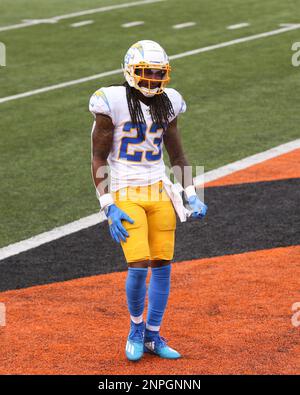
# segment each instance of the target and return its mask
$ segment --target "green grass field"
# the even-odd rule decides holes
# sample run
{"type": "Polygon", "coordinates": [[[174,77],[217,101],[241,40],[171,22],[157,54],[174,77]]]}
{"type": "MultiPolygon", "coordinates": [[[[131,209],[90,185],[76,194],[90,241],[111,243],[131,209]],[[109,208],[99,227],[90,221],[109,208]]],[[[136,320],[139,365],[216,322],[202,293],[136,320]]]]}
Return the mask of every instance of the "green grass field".
{"type": "MultiPolygon", "coordinates": [[[[46,23],[14,30],[0,32],[0,40],[7,46],[7,66],[0,68],[0,98],[120,68],[125,53],[130,45],[141,39],[151,39],[159,42],[170,55],[276,29],[283,23],[300,23],[299,1],[261,0],[238,1],[166,0],[161,2],[67,19],[52,24],[46,23]],[[195,26],[178,30],[173,30],[172,25],[190,21],[196,22],[195,26]],[[93,19],[93,24],[72,29],[70,23],[93,19]],[[251,26],[229,31],[226,26],[247,21],[251,26]],[[145,25],[124,29],[120,24],[143,20],[145,25]]],[[[300,40],[300,29],[278,35],[259,39],[175,60],[171,63],[173,70],[171,86],[179,90],[187,101],[189,111],[181,117],[180,126],[187,155],[192,165],[203,165],[206,171],[300,137],[299,124],[298,94],[300,86],[300,68],[291,65],[292,43],[300,40]]],[[[92,118],[88,110],[88,98],[99,87],[122,82],[124,77],[120,74],[0,104],[0,214],[0,247],[12,243],[94,213],[98,207],[90,174],[90,134],[92,118]]],[[[0,6],[0,26],[22,23],[22,19],[46,18],[107,5],[123,3],[127,1],[39,0],[3,0],[0,6]]]]}

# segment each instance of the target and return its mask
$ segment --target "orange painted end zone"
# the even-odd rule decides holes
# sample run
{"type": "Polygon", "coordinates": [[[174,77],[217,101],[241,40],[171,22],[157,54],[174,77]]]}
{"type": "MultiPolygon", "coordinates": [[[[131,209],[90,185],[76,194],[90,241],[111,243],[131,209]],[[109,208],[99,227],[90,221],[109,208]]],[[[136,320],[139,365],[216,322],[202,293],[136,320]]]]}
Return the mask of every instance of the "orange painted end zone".
{"type": "Polygon", "coordinates": [[[300,246],[296,246],[178,263],[173,265],[171,294],[162,329],[162,335],[169,339],[169,344],[183,354],[182,360],[172,361],[163,360],[147,354],[139,363],[131,363],[126,360],[124,350],[129,324],[124,288],[126,273],[115,273],[25,289],[0,293],[0,301],[6,303],[7,325],[0,328],[0,374],[214,374],[300,374],[300,327],[292,326],[292,305],[300,300],[299,276],[300,268],[300,246]]]}
{"type": "Polygon", "coordinates": [[[292,178],[300,178],[300,149],[297,149],[291,152],[268,160],[240,171],[235,172],[229,175],[206,184],[206,187],[228,185],[264,181],[271,181],[292,178]]]}

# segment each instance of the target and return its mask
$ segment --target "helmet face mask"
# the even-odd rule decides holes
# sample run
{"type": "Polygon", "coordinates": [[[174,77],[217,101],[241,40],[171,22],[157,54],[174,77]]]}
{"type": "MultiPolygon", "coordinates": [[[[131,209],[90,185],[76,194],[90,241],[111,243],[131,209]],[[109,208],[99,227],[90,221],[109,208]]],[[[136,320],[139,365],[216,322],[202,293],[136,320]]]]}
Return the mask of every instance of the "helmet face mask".
{"type": "Polygon", "coordinates": [[[170,80],[170,73],[171,69],[170,65],[160,66],[152,64],[144,64],[140,63],[140,64],[134,66],[133,70],[134,74],[135,82],[136,82],[135,87],[143,93],[150,94],[161,94],[170,80]],[[154,75],[160,78],[150,78],[154,75]]]}
{"type": "Polygon", "coordinates": [[[166,86],[170,80],[170,74],[171,68],[169,64],[169,60],[167,55],[161,46],[156,42],[148,40],[144,40],[136,43],[129,49],[125,56],[123,69],[126,80],[130,86],[140,91],[144,96],[149,97],[163,93],[166,86]]]}

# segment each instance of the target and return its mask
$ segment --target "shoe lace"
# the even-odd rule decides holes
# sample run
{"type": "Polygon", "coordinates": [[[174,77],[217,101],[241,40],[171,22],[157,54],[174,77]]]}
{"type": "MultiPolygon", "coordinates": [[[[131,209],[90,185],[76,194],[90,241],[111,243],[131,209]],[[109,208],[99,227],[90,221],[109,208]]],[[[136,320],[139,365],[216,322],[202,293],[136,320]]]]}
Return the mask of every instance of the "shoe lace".
{"type": "Polygon", "coordinates": [[[163,337],[159,336],[161,335],[156,335],[153,340],[155,343],[156,347],[160,348],[165,346],[166,345],[168,341],[163,337]]]}
{"type": "Polygon", "coordinates": [[[130,338],[133,340],[139,341],[143,341],[144,337],[144,328],[142,326],[140,327],[137,326],[137,327],[132,328],[130,338]]]}

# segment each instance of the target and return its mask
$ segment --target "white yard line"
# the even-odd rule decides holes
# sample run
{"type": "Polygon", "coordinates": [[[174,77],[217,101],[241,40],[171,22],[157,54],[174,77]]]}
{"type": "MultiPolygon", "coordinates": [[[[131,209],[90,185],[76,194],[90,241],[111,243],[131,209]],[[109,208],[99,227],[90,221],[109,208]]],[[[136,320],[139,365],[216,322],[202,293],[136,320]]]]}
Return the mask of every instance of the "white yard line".
{"type": "Polygon", "coordinates": [[[295,25],[294,23],[283,23],[278,25],[281,27],[287,27],[295,25]]]}
{"type": "MultiPolygon", "coordinates": [[[[103,216],[97,213],[68,224],[55,228],[52,230],[2,248],[0,250],[0,261],[4,259],[32,249],[44,244],[95,225],[96,225],[104,220],[103,216]]],[[[204,174],[204,178],[206,183],[236,172],[267,160],[292,151],[296,149],[300,148],[300,139],[298,139],[276,147],[232,163],[211,171],[204,174]]],[[[196,185],[202,182],[203,177],[199,177],[194,180],[196,185]]]]}
{"type": "Polygon", "coordinates": [[[130,22],[122,24],[121,26],[125,28],[135,27],[136,26],[143,25],[144,23],[144,21],[132,21],[134,22],[130,22]]]}
{"type": "MultiPolygon", "coordinates": [[[[274,30],[253,35],[244,37],[237,39],[232,40],[218,44],[205,47],[189,51],[187,51],[177,55],[174,55],[169,58],[175,59],[182,58],[188,56],[194,55],[205,52],[238,44],[255,40],[272,36],[277,35],[294,30],[298,29],[300,28],[300,24],[297,24],[289,26],[274,30]]],[[[0,101],[1,104],[1,98],[0,101]]]]}
{"type": "Polygon", "coordinates": [[[173,28],[176,29],[180,29],[193,26],[197,24],[194,22],[187,22],[185,23],[184,23],[173,25],[173,28]]]}
{"type": "MultiPolygon", "coordinates": [[[[242,43],[259,39],[267,37],[281,34],[287,32],[298,29],[300,28],[300,24],[295,24],[297,25],[292,25],[271,31],[248,36],[233,40],[205,47],[200,48],[170,56],[171,61],[172,60],[202,53],[242,43]]],[[[46,92],[57,89],[59,89],[78,84],[97,79],[116,74],[120,73],[123,70],[117,69],[98,74],[70,81],[57,84],[14,95],[0,98],[0,104],[6,102],[23,98],[46,92]]]]}
{"type": "Polygon", "coordinates": [[[234,24],[236,25],[231,25],[227,26],[227,29],[232,30],[233,30],[245,27],[250,26],[250,24],[245,22],[244,23],[234,24]]]}
{"type": "Polygon", "coordinates": [[[106,72],[101,73],[87,77],[82,78],[75,80],[70,81],[42,88],[37,89],[32,91],[22,93],[4,98],[0,98],[0,104],[9,101],[27,97],[42,93],[48,92],[49,91],[67,87],[70,86],[75,85],[93,80],[98,79],[116,74],[122,73],[122,69],[115,69],[117,70],[113,70],[106,72]]]}
{"type": "Polygon", "coordinates": [[[55,23],[61,20],[87,15],[115,10],[119,9],[132,7],[137,6],[141,6],[158,2],[167,1],[165,0],[141,0],[143,1],[138,1],[120,4],[108,6],[104,6],[99,8],[84,10],[85,11],[73,12],[73,13],[56,16],[50,18],[40,19],[26,20],[22,23],[17,24],[13,25],[5,26],[0,27],[0,32],[5,31],[11,30],[18,29],[31,26],[44,23],[55,23]]]}
{"type": "Polygon", "coordinates": [[[31,20],[33,21],[25,20],[27,21],[17,24],[8,26],[4,26],[0,27],[0,32],[5,31],[11,30],[18,29],[35,25],[39,24],[42,22],[37,22],[37,20],[31,20]]]}
{"type": "Polygon", "coordinates": [[[94,23],[94,21],[92,20],[87,20],[85,21],[78,22],[76,23],[70,24],[70,26],[75,28],[84,26],[89,25],[94,23]]]}
{"type": "MultiPolygon", "coordinates": [[[[32,25],[37,24],[41,24],[45,23],[52,24],[57,23],[57,20],[53,19],[23,19],[22,22],[26,24],[32,25]]],[[[16,26],[18,26],[17,24],[16,26]]]]}

